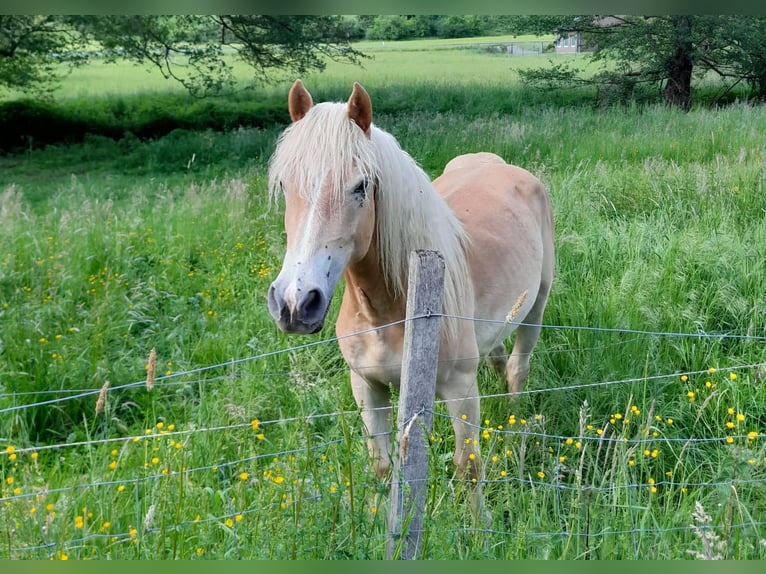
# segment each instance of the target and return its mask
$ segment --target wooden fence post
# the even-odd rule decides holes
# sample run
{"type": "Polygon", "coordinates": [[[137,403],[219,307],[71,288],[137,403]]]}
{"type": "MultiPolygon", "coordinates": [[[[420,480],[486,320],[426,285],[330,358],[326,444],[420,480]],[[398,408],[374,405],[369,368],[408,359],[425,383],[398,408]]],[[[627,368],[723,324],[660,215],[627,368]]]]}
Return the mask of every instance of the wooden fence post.
{"type": "Polygon", "coordinates": [[[444,259],[440,253],[430,250],[415,250],[410,255],[406,317],[425,317],[405,322],[404,341],[397,428],[397,452],[394,458],[390,499],[389,529],[386,554],[387,559],[399,558],[406,559],[416,558],[421,548],[423,531],[422,518],[426,500],[428,467],[427,444],[432,423],[431,409],[434,402],[438,361],[444,275],[444,259]],[[427,317],[431,313],[438,314],[433,317],[427,317]]]}

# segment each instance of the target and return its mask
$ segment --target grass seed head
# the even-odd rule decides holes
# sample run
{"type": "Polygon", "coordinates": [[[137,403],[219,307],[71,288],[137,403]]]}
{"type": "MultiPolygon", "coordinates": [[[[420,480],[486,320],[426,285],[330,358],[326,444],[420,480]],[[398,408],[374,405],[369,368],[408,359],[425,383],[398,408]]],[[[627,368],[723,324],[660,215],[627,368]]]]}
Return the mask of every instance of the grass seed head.
{"type": "Polygon", "coordinates": [[[155,378],[156,372],[156,349],[152,348],[150,352],[147,366],[147,370],[146,387],[148,391],[151,391],[154,385],[155,378]]]}

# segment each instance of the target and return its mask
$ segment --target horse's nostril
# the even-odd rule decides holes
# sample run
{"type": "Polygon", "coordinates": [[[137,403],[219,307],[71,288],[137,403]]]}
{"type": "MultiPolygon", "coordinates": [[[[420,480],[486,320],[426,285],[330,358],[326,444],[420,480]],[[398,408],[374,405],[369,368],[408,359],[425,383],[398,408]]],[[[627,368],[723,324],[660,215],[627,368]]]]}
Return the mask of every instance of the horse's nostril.
{"type": "Polygon", "coordinates": [[[305,294],[300,304],[299,311],[299,317],[305,320],[310,320],[318,314],[321,314],[323,310],[323,299],[321,291],[316,289],[312,289],[305,294]]]}

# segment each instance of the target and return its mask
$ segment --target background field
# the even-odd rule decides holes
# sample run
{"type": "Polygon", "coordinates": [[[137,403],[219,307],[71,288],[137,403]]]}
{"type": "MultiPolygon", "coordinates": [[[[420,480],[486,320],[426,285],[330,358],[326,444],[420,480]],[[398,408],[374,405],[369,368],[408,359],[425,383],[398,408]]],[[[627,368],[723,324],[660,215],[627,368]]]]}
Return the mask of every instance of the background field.
{"type": "MultiPolygon", "coordinates": [[[[276,101],[283,109],[267,122],[234,124],[225,132],[188,127],[155,137],[88,135],[80,142],[0,156],[0,447],[2,558],[382,558],[386,547],[385,510],[374,507],[375,494],[386,489],[369,472],[360,423],[331,323],[317,337],[289,338],[278,332],[266,311],[265,292],[279,269],[283,248],[280,205],[269,205],[265,193],[265,165],[283,125],[287,83],[217,102],[194,102],[141,69],[98,67],[78,71],[66,80],[56,101],[67,110],[101,109],[111,122],[119,109],[125,124],[154,106],[214,114],[276,101]],[[152,348],[157,352],[157,376],[151,391],[145,385],[147,361],[152,348]],[[104,410],[96,411],[98,392],[109,381],[104,410]]],[[[538,175],[550,188],[556,219],[557,275],[526,393],[511,405],[489,370],[481,367],[482,415],[490,528],[473,523],[451,480],[452,434],[445,410],[437,403],[431,455],[432,469],[425,558],[761,558],[765,557],[766,393],[763,386],[766,330],[766,111],[743,103],[717,109],[697,106],[687,113],[652,105],[594,106],[573,95],[536,93],[520,87],[512,68],[540,64],[546,57],[509,57],[467,49],[417,50],[378,50],[362,69],[330,63],[326,73],[303,78],[316,100],[347,98],[353,80],[361,81],[373,97],[376,125],[392,133],[432,177],[457,153],[488,149],[538,175]]]]}

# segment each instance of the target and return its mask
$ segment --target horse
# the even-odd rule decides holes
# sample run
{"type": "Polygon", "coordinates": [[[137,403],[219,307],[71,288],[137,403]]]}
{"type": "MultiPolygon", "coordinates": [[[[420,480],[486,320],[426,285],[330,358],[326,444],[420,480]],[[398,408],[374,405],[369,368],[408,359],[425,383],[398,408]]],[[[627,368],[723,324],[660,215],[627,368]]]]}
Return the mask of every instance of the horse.
{"type": "Polygon", "coordinates": [[[281,270],[267,291],[268,309],[279,328],[286,333],[313,334],[323,328],[337,283],[344,277],[345,285],[335,327],[341,352],[350,370],[351,389],[365,426],[369,453],[378,476],[385,480],[391,468],[392,428],[391,387],[398,388],[401,370],[409,253],[418,249],[436,250],[444,257],[445,269],[436,394],[446,405],[453,426],[456,447],[453,459],[457,476],[481,485],[482,469],[479,445],[480,403],[477,375],[480,359],[487,358],[506,383],[511,397],[520,391],[530,370],[530,356],[540,336],[542,320],[554,276],[553,214],[548,189],[536,176],[490,152],[468,153],[451,159],[434,182],[392,135],[373,124],[371,97],[357,81],[347,102],[315,102],[299,78],[288,91],[288,109],[291,123],[279,136],[267,170],[270,198],[284,200],[285,253],[281,270]],[[515,331],[512,351],[507,357],[504,341],[515,331]]]}

